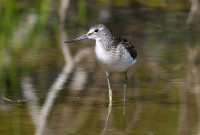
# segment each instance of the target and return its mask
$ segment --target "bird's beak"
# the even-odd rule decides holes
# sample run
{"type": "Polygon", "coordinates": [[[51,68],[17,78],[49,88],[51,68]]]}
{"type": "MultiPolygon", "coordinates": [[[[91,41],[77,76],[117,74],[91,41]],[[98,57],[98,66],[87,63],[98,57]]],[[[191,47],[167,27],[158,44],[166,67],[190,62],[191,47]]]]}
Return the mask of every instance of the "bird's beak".
{"type": "Polygon", "coordinates": [[[63,42],[65,43],[69,43],[74,42],[81,40],[89,38],[88,37],[88,35],[86,34],[84,35],[79,37],[68,41],[63,42]]]}

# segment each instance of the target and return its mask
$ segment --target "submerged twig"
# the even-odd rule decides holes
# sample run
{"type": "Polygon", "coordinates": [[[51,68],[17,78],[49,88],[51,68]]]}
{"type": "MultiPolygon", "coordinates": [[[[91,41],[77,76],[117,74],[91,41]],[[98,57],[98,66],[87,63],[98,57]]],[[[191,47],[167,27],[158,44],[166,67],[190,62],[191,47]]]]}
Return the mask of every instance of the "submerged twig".
{"type": "Polygon", "coordinates": [[[14,103],[20,103],[28,101],[25,99],[19,99],[15,100],[4,97],[1,98],[4,99],[6,101],[14,103]]]}
{"type": "Polygon", "coordinates": [[[200,4],[199,0],[189,0],[190,3],[191,1],[191,6],[190,11],[188,17],[186,21],[187,24],[191,24],[193,20],[195,14],[199,14],[200,16],[200,4]]]}

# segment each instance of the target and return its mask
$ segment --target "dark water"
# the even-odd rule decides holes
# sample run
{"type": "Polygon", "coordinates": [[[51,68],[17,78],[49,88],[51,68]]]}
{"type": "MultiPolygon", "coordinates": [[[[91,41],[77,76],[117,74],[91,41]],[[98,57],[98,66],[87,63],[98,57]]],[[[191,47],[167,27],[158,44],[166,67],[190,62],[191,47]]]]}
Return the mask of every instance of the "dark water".
{"type": "Polygon", "coordinates": [[[6,14],[1,13],[2,17],[1,25],[0,46],[1,47],[0,64],[0,135],[91,135],[95,134],[122,135],[126,134],[137,135],[200,135],[200,37],[199,16],[194,16],[194,21],[190,24],[185,24],[189,13],[190,5],[187,1],[183,1],[167,3],[160,2],[130,1],[86,1],[82,0],[76,1],[70,1],[68,7],[66,3],[53,2],[49,0],[36,3],[31,1],[27,2],[23,1],[19,2],[13,0],[10,4],[3,1],[0,7],[6,14]],[[86,33],[91,25],[102,23],[108,26],[114,36],[121,36],[133,42],[138,52],[137,63],[132,66],[128,71],[127,102],[123,104],[123,89],[124,73],[111,73],[111,85],[113,92],[113,102],[109,105],[108,98],[108,92],[106,76],[93,57],[94,41],[86,40],[75,43],[69,45],[63,44],[63,42],[86,33]],[[60,8],[60,4],[67,7],[66,13],[60,8]]]}

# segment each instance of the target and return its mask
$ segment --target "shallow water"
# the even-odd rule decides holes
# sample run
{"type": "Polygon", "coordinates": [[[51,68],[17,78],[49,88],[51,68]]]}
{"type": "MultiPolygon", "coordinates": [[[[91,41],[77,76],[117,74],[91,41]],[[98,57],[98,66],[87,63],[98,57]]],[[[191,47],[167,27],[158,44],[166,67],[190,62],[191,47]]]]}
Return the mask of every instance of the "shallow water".
{"type": "Polygon", "coordinates": [[[33,11],[27,7],[21,11],[23,13],[20,17],[26,21],[22,23],[20,19],[13,31],[14,36],[5,35],[1,37],[1,49],[2,54],[0,64],[0,94],[1,98],[0,103],[0,134],[5,135],[18,135],[27,134],[44,135],[65,134],[69,135],[112,134],[121,135],[125,134],[138,135],[196,135],[200,134],[200,52],[199,24],[195,21],[190,25],[186,25],[187,16],[189,11],[176,9],[170,10],[165,7],[155,8],[150,5],[131,5],[127,6],[126,3],[108,3],[97,1],[86,3],[82,3],[78,2],[78,9],[75,9],[77,2],[71,2],[67,12],[65,25],[58,22],[59,18],[53,8],[48,12],[45,10],[39,14],[37,14],[37,5],[33,11]],[[128,71],[128,81],[126,103],[123,102],[123,89],[124,73],[111,73],[111,85],[113,92],[113,103],[109,105],[108,98],[108,91],[106,77],[104,72],[99,66],[93,57],[94,41],[86,40],[68,45],[62,43],[65,41],[81,35],[87,32],[90,26],[99,22],[104,24],[109,27],[113,35],[118,36],[122,36],[133,42],[138,52],[137,63],[132,66],[128,71]],[[42,22],[45,20],[46,14],[48,15],[46,23],[42,22]],[[27,30],[27,26],[32,30],[27,30]]]}

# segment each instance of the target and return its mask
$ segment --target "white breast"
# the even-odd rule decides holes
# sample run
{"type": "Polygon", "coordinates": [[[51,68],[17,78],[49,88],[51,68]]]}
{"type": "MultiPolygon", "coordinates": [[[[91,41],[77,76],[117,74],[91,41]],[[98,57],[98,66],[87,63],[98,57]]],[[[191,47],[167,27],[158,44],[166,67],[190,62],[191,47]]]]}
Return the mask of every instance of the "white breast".
{"type": "Polygon", "coordinates": [[[137,61],[133,59],[129,53],[124,46],[119,46],[117,47],[115,52],[112,51],[112,53],[107,51],[103,45],[97,39],[95,47],[95,57],[98,62],[103,69],[108,72],[123,72],[127,70],[128,68],[129,67],[137,61]]]}

